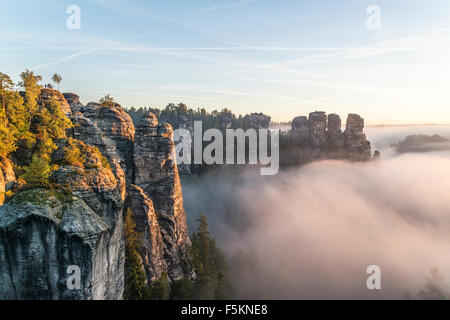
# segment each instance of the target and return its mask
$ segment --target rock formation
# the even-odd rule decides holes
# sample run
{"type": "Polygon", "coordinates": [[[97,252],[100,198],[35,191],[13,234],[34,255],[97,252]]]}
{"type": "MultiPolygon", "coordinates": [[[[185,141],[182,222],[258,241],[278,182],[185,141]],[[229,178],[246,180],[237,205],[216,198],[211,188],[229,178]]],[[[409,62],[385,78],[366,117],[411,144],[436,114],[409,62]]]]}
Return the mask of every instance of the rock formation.
{"type": "MultiPolygon", "coordinates": [[[[150,114],[138,129],[135,142],[135,129],[131,119],[118,103],[107,107],[92,102],[84,106],[77,95],[72,93],[62,94],[52,89],[43,89],[39,100],[56,99],[63,105],[64,111],[74,124],[68,133],[69,139],[83,151],[84,162],[81,167],[62,165],[52,173],[51,180],[59,189],[41,189],[21,190],[0,208],[0,297],[7,299],[121,299],[124,287],[124,264],[125,242],[123,232],[124,210],[129,208],[133,211],[138,231],[142,236],[141,260],[149,283],[160,278],[163,272],[167,272],[171,281],[192,276],[193,269],[187,253],[191,245],[188,233],[180,183],[174,153],[174,144],[170,125],[154,123],[150,114]],[[67,285],[68,275],[67,268],[71,266],[78,266],[81,270],[81,290],[70,290],[67,285]]],[[[0,159],[0,205],[4,203],[5,193],[14,184],[15,178],[11,163],[6,159],[0,159]]],[[[65,148],[69,142],[67,138],[56,142],[57,148],[52,155],[52,163],[63,162],[65,148]]]]}
{"type": "Polygon", "coordinates": [[[158,280],[167,269],[167,264],[164,258],[164,244],[160,228],[155,209],[151,200],[142,189],[134,185],[130,185],[128,191],[126,207],[131,209],[134,215],[137,230],[142,236],[142,246],[140,249],[140,253],[145,273],[149,282],[158,280]]]}
{"type": "Polygon", "coordinates": [[[295,143],[301,145],[305,145],[310,142],[311,137],[311,133],[309,121],[307,117],[303,116],[295,117],[292,121],[292,125],[290,133],[291,140],[295,143]]]}
{"type": "Polygon", "coordinates": [[[292,121],[291,129],[287,135],[281,137],[280,160],[282,165],[295,165],[321,159],[344,159],[356,161],[365,161],[371,159],[371,146],[364,133],[364,121],[359,115],[353,114],[349,114],[347,119],[345,132],[341,128],[341,118],[336,114],[329,114],[328,116],[323,112],[316,111],[309,114],[309,117],[301,116],[294,118],[292,121]]]}
{"type": "Polygon", "coordinates": [[[116,144],[111,138],[107,136],[89,119],[79,113],[72,118],[74,125],[72,129],[71,136],[90,145],[97,147],[100,151],[107,159],[118,182],[118,188],[121,194],[123,200],[125,199],[126,185],[125,171],[121,165],[125,165],[125,161],[123,157],[117,149],[116,144]]]}
{"type": "Polygon", "coordinates": [[[61,105],[62,110],[66,115],[66,116],[70,117],[72,113],[72,111],[67,101],[64,96],[60,91],[54,89],[46,88],[45,88],[41,90],[38,103],[39,102],[41,102],[45,100],[49,100],[54,99],[60,103],[61,105]]]}
{"type": "Polygon", "coordinates": [[[316,148],[321,148],[325,147],[327,141],[326,137],[327,119],[327,115],[323,112],[314,112],[309,114],[309,126],[310,130],[311,142],[312,146],[316,148]]]}
{"type": "Polygon", "coordinates": [[[82,110],[83,116],[89,119],[108,137],[116,142],[117,150],[122,156],[123,160],[124,160],[121,165],[125,172],[128,180],[132,181],[133,161],[132,157],[133,151],[134,131],[135,131],[133,123],[130,117],[119,104],[115,104],[109,107],[104,107],[97,103],[88,103],[82,110]]]}
{"type": "Polygon", "coordinates": [[[74,93],[63,93],[63,95],[66,100],[70,106],[71,110],[73,114],[76,114],[81,111],[84,106],[83,105],[80,101],[78,95],[74,93]]]}
{"type": "Polygon", "coordinates": [[[364,158],[366,156],[370,158],[371,153],[370,142],[367,141],[364,132],[364,120],[359,115],[355,114],[349,114],[347,119],[345,133],[344,131],[345,143],[345,147],[351,154],[355,155],[360,155],[364,158]]]}
{"type": "Polygon", "coordinates": [[[334,151],[342,149],[344,146],[344,142],[345,140],[343,135],[341,126],[342,126],[340,117],[336,114],[329,114],[328,116],[327,133],[327,137],[326,137],[329,149],[334,151]]]}
{"type": "Polygon", "coordinates": [[[411,152],[418,153],[430,152],[441,151],[446,151],[450,150],[450,139],[441,136],[434,134],[436,135],[409,135],[402,141],[393,146],[398,153],[407,153],[411,152]]]}
{"type": "Polygon", "coordinates": [[[122,214],[123,202],[117,187],[117,181],[110,170],[101,166],[99,155],[91,154],[87,156],[87,163],[92,165],[85,168],[63,166],[53,173],[51,179],[61,186],[61,190],[33,189],[21,192],[0,208],[0,296],[5,299],[121,299],[124,285],[124,247],[122,214]],[[71,265],[81,269],[81,290],[71,290],[67,285],[71,265]]]}
{"type": "Polygon", "coordinates": [[[166,123],[159,124],[156,116],[151,113],[142,119],[136,130],[134,150],[135,179],[134,184],[141,188],[146,195],[152,200],[157,213],[158,221],[164,242],[164,255],[168,268],[168,275],[173,281],[190,275],[192,268],[188,255],[188,250],[191,244],[188,233],[179,177],[175,156],[172,126],[166,123]]]}

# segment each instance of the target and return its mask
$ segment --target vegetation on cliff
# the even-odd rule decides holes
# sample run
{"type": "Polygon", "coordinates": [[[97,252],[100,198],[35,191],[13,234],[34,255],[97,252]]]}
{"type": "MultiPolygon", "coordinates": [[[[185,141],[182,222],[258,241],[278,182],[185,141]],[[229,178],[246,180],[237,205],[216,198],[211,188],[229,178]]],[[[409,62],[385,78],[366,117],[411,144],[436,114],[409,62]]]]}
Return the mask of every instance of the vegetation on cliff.
{"type": "Polygon", "coordinates": [[[74,126],[63,112],[62,102],[56,95],[61,93],[55,91],[55,96],[42,98],[41,76],[37,75],[32,71],[26,70],[20,74],[21,81],[16,85],[8,75],[0,72],[0,157],[12,160],[16,174],[19,178],[19,182],[16,187],[22,187],[27,184],[28,187],[48,186],[51,173],[58,169],[60,165],[69,165],[83,167],[96,166],[95,162],[92,166],[92,158],[98,158],[101,166],[109,169],[109,163],[99,150],[67,136],[67,131],[74,126]],[[63,155],[55,157],[58,152],[63,155]],[[18,87],[24,90],[19,92],[18,87]]]}
{"type": "Polygon", "coordinates": [[[192,236],[192,244],[191,253],[194,264],[197,277],[194,281],[187,278],[173,281],[171,286],[168,281],[167,273],[163,272],[159,280],[153,282],[148,285],[139,251],[142,244],[141,240],[141,236],[136,230],[136,225],[132,211],[128,209],[125,217],[124,228],[126,244],[125,265],[125,282],[124,299],[129,300],[172,300],[205,299],[209,300],[214,299],[218,300],[227,298],[227,294],[230,289],[229,282],[227,278],[225,258],[216,245],[214,239],[211,238],[208,228],[208,224],[205,216],[201,215],[199,221],[199,226],[196,233],[192,236]]]}

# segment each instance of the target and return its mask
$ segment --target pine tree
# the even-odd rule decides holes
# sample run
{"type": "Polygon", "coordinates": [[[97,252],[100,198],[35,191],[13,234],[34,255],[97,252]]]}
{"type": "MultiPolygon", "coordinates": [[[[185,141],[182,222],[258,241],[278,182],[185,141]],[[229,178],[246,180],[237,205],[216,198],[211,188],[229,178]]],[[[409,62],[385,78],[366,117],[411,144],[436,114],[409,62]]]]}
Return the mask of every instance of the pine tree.
{"type": "Polygon", "coordinates": [[[42,77],[39,75],[35,75],[34,72],[27,69],[26,71],[22,72],[20,76],[22,80],[18,83],[20,87],[24,88],[25,92],[25,103],[28,109],[28,112],[34,112],[37,105],[37,101],[42,88],[39,84],[40,81],[42,81],[42,77]]]}
{"type": "Polygon", "coordinates": [[[104,108],[109,108],[113,107],[116,103],[114,100],[114,98],[108,94],[99,100],[99,102],[101,107],[104,108]]]}
{"type": "Polygon", "coordinates": [[[52,76],[52,81],[56,84],[58,85],[58,90],[60,90],[60,84],[62,80],[62,79],[61,75],[60,75],[56,73],[52,76]]]}
{"type": "Polygon", "coordinates": [[[14,91],[14,84],[8,75],[0,73],[0,151],[0,156],[6,156],[17,149],[17,140],[20,139],[31,136],[29,133],[29,128],[27,118],[30,115],[26,112],[23,101],[18,92],[14,91]]]}
{"type": "Polygon", "coordinates": [[[28,184],[33,185],[44,186],[48,185],[48,179],[51,172],[51,168],[49,164],[46,160],[41,158],[35,154],[32,159],[30,165],[24,168],[24,174],[20,178],[24,180],[28,184]]]}
{"type": "Polygon", "coordinates": [[[199,219],[197,221],[199,222],[199,226],[196,233],[193,237],[193,241],[194,240],[198,249],[197,265],[198,269],[203,270],[207,270],[211,263],[210,258],[210,240],[211,242],[210,234],[206,217],[204,215],[200,215],[199,219]]]}
{"type": "Polygon", "coordinates": [[[176,281],[173,281],[170,299],[173,300],[187,300],[192,298],[193,291],[193,287],[191,281],[188,279],[184,278],[176,281]]]}
{"type": "Polygon", "coordinates": [[[221,252],[216,246],[214,239],[211,238],[206,217],[202,214],[198,220],[199,226],[196,233],[192,237],[192,246],[191,251],[194,265],[197,275],[197,279],[194,285],[192,297],[195,299],[225,299],[226,295],[226,267],[225,260],[221,252]]]}
{"type": "Polygon", "coordinates": [[[16,143],[15,145],[16,140],[11,131],[6,127],[5,126],[3,122],[0,122],[0,157],[5,157],[10,153],[16,150],[16,143]]]}
{"type": "Polygon", "coordinates": [[[1,108],[1,113],[0,115],[5,127],[8,127],[7,108],[7,96],[8,92],[12,91],[14,87],[14,84],[9,76],[0,72],[0,86],[1,104],[2,110],[1,108]]]}
{"type": "Polygon", "coordinates": [[[151,292],[150,299],[155,300],[168,300],[169,298],[169,290],[168,277],[167,272],[163,272],[161,275],[160,279],[152,284],[151,288],[151,292]]]}
{"type": "Polygon", "coordinates": [[[225,275],[223,271],[219,271],[217,274],[216,282],[215,295],[215,300],[222,300],[226,299],[226,284],[225,275]]]}
{"type": "Polygon", "coordinates": [[[126,243],[125,258],[125,283],[124,294],[123,296],[125,300],[140,300],[147,299],[149,295],[149,288],[146,284],[146,278],[145,273],[142,267],[142,262],[138,250],[141,245],[141,237],[136,231],[136,226],[131,209],[128,209],[126,213],[124,224],[124,234],[126,243]]]}

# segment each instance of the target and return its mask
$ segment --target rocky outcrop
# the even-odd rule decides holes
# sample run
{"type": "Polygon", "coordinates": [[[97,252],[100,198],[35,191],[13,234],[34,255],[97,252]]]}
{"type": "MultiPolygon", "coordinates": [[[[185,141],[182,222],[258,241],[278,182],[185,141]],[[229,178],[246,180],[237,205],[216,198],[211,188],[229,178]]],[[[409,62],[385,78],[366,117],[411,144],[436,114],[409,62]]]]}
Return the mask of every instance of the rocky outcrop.
{"type": "Polygon", "coordinates": [[[117,149],[124,161],[121,165],[125,172],[128,180],[131,181],[133,172],[133,161],[132,156],[133,152],[134,130],[134,126],[130,116],[126,113],[120,105],[116,104],[109,107],[104,107],[96,103],[90,103],[83,108],[82,112],[85,117],[90,119],[106,136],[116,142],[117,149]]]}
{"type": "Polygon", "coordinates": [[[356,157],[360,154],[363,159],[366,156],[370,157],[371,151],[370,142],[366,140],[366,137],[364,131],[364,119],[356,114],[349,114],[347,119],[345,132],[344,133],[345,141],[345,145],[346,149],[356,157]]]}
{"type": "Polygon", "coordinates": [[[83,105],[80,101],[78,95],[74,93],[63,93],[64,98],[65,98],[69,105],[73,114],[76,115],[77,113],[82,111],[83,105]]]}
{"type": "Polygon", "coordinates": [[[309,117],[302,116],[294,118],[292,122],[291,129],[287,135],[281,137],[280,156],[280,161],[282,165],[295,165],[321,159],[344,159],[356,161],[366,161],[371,159],[371,146],[364,133],[364,121],[359,115],[353,114],[349,114],[347,119],[345,132],[342,131],[342,126],[340,117],[336,114],[329,114],[328,116],[323,112],[316,111],[309,114],[309,117]]]}
{"type": "Polygon", "coordinates": [[[441,151],[446,151],[450,150],[450,139],[437,135],[408,135],[404,140],[393,146],[398,153],[407,153],[411,152],[418,153],[430,152],[441,151]]]}
{"type": "Polygon", "coordinates": [[[60,91],[54,89],[46,88],[42,88],[39,96],[38,103],[39,103],[46,100],[50,100],[54,99],[60,103],[62,111],[66,114],[66,116],[70,117],[72,113],[72,111],[69,105],[69,104],[60,91]]]}
{"type": "Polygon", "coordinates": [[[322,148],[326,145],[327,139],[326,133],[327,123],[327,117],[325,112],[316,112],[318,111],[309,114],[309,124],[311,140],[311,143],[314,148],[322,148]]]}
{"type": "Polygon", "coordinates": [[[149,283],[158,280],[161,276],[163,272],[167,270],[167,265],[164,259],[164,244],[156,213],[152,202],[142,189],[134,185],[129,185],[126,203],[126,208],[130,208],[132,210],[136,224],[136,231],[142,236],[142,246],[139,250],[145,272],[149,283]]]}
{"type": "Polygon", "coordinates": [[[342,124],[339,115],[335,114],[329,114],[328,116],[327,133],[327,139],[328,147],[329,149],[334,151],[339,150],[341,150],[344,146],[345,139],[342,133],[342,124]]]}
{"type": "Polygon", "coordinates": [[[301,145],[305,145],[309,143],[310,143],[311,137],[311,133],[309,121],[307,117],[305,116],[300,116],[293,119],[290,134],[291,140],[295,143],[301,145]]]}
{"type": "Polygon", "coordinates": [[[137,227],[142,234],[143,246],[141,250],[141,256],[149,282],[159,278],[163,271],[168,271],[170,279],[179,279],[185,276],[190,276],[192,268],[188,255],[190,244],[182,198],[181,186],[174,156],[174,150],[173,131],[170,125],[166,124],[159,125],[155,116],[151,114],[144,118],[136,129],[136,133],[130,118],[117,103],[107,108],[95,103],[90,103],[85,107],[78,105],[79,101],[77,97],[70,95],[72,109],[76,108],[80,111],[73,118],[74,126],[73,137],[98,148],[107,158],[120,185],[122,180],[118,162],[127,171],[126,180],[128,185],[126,207],[131,208],[136,218],[137,227]]]}
{"type": "Polygon", "coordinates": [[[118,190],[119,190],[123,200],[125,200],[126,188],[126,180],[125,173],[121,165],[125,163],[123,156],[118,152],[116,144],[113,140],[104,134],[94,123],[94,122],[79,113],[72,118],[74,125],[71,136],[89,145],[96,146],[107,159],[115,176],[118,181],[118,190]]]}
{"type": "MultiPolygon", "coordinates": [[[[179,177],[174,154],[173,130],[169,124],[160,125],[152,115],[147,116],[138,128],[135,141],[135,129],[131,119],[117,103],[106,107],[95,103],[81,104],[77,95],[69,93],[62,95],[56,90],[46,88],[41,92],[40,101],[57,98],[63,105],[64,111],[75,124],[68,132],[69,138],[55,141],[57,148],[51,156],[52,163],[60,165],[50,176],[52,184],[58,186],[57,190],[45,189],[20,190],[0,208],[0,297],[7,299],[121,299],[124,287],[124,263],[125,257],[123,227],[124,210],[129,208],[133,211],[138,231],[142,236],[142,247],[139,251],[149,283],[158,279],[166,271],[172,280],[193,276],[193,269],[188,253],[191,244],[188,233],[179,177]],[[71,266],[78,266],[81,271],[81,290],[72,290],[66,285],[70,275],[66,269],[71,266]],[[74,160],[68,165],[66,153],[74,147],[81,151],[82,157],[74,160]]],[[[14,185],[15,178],[11,163],[7,160],[0,160],[0,196],[14,185]]]]}
{"type": "Polygon", "coordinates": [[[102,166],[91,166],[85,169],[67,166],[59,169],[53,173],[51,179],[61,186],[71,194],[84,202],[97,216],[101,217],[107,228],[98,239],[94,257],[94,274],[97,278],[97,285],[99,288],[99,294],[93,295],[94,299],[122,299],[124,283],[124,264],[125,260],[124,249],[123,220],[123,211],[124,203],[118,187],[118,182],[111,170],[102,166]]]}
{"type": "Polygon", "coordinates": [[[172,127],[167,123],[159,124],[156,116],[151,113],[142,119],[136,130],[134,150],[135,179],[134,184],[141,188],[152,201],[157,214],[158,221],[164,243],[164,258],[167,264],[169,279],[176,280],[190,275],[192,268],[188,255],[188,251],[191,245],[188,233],[184,208],[180,181],[176,164],[172,127]]]}
{"type": "Polygon", "coordinates": [[[60,190],[34,189],[20,192],[0,209],[0,296],[5,299],[122,299],[124,285],[124,247],[122,214],[123,202],[117,188],[117,181],[110,170],[102,167],[87,169],[65,166],[53,173],[52,180],[62,186],[60,190]],[[73,288],[67,285],[67,281],[72,273],[70,266],[76,266],[80,269],[81,289],[73,288]]]}

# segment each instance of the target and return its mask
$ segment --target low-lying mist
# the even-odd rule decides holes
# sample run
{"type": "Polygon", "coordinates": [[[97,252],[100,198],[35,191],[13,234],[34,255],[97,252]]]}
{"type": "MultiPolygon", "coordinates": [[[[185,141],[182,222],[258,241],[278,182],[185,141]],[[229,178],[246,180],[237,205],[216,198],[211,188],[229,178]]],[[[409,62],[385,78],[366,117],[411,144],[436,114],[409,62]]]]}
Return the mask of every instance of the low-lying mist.
{"type": "Polygon", "coordinates": [[[251,172],[217,172],[183,182],[183,193],[191,231],[197,226],[195,220],[200,213],[207,215],[213,235],[229,257],[234,297],[245,298],[326,299],[330,298],[387,299],[417,298],[417,292],[424,287],[431,268],[438,267],[442,275],[450,280],[450,155],[443,153],[407,154],[369,163],[350,163],[338,161],[325,161],[317,162],[270,177],[262,177],[251,172]],[[368,290],[366,285],[368,265],[378,265],[381,269],[381,290],[368,290]]]}

